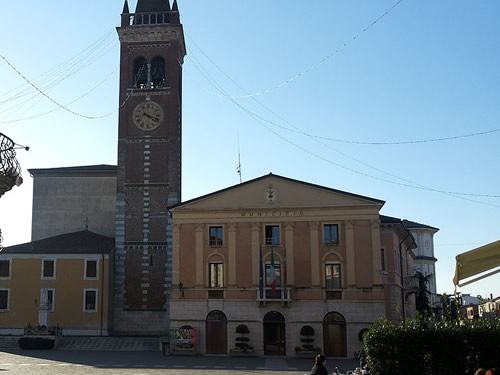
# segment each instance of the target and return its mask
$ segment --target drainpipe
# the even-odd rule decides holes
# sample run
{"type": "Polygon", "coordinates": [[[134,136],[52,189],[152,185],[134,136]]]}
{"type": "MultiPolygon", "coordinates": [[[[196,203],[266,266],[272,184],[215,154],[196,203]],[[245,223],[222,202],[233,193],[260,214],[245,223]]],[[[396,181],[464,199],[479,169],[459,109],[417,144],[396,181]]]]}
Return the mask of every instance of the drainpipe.
{"type": "Polygon", "coordinates": [[[101,301],[100,318],[100,336],[103,336],[103,315],[104,311],[103,311],[104,291],[104,254],[101,254],[101,280],[101,294],[100,292],[101,297],[101,301]]]}

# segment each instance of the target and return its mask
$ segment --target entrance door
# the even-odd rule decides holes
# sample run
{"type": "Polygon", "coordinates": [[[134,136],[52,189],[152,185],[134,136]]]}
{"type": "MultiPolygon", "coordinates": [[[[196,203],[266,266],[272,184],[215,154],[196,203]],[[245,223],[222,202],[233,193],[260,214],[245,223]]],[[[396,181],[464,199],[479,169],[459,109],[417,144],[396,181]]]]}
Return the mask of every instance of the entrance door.
{"type": "Polygon", "coordinates": [[[324,319],[323,324],[324,352],[326,357],[347,357],[346,327],[345,318],[341,314],[334,312],[327,314],[324,319]]]}
{"type": "Polygon", "coordinates": [[[273,311],[267,313],[264,318],[263,328],[264,338],[264,355],[286,355],[286,349],[285,320],[282,314],[278,312],[273,311]]]}
{"type": "Polygon", "coordinates": [[[207,316],[206,321],[206,354],[227,354],[227,320],[225,314],[221,311],[215,310],[210,312],[207,316]]]}

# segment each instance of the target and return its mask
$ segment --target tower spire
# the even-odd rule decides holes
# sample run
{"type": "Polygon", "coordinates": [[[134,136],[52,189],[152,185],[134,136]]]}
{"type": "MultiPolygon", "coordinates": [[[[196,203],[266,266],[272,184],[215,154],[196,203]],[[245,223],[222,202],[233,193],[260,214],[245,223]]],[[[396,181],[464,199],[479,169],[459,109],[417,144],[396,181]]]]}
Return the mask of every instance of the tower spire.
{"type": "Polygon", "coordinates": [[[125,0],[123,9],[122,14],[127,14],[131,13],[129,11],[128,0],[125,0]]]}
{"type": "Polygon", "coordinates": [[[178,12],[179,11],[178,7],[177,0],[174,0],[172,8],[172,11],[178,12]]]}

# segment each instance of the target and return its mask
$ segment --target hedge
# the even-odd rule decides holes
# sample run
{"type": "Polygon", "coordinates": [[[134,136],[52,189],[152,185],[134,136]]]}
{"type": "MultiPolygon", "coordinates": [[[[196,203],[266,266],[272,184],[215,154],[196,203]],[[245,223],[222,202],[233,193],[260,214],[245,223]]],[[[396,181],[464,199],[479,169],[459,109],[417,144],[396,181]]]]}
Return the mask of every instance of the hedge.
{"type": "Polygon", "coordinates": [[[55,341],[54,339],[37,337],[23,337],[18,340],[19,347],[22,349],[39,350],[49,350],[54,348],[55,341]]]}
{"type": "Polygon", "coordinates": [[[425,320],[408,321],[404,324],[396,325],[387,321],[380,321],[375,323],[364,336],[364,350],[368,358],[368,364],[372,375],[381,375],[391,373],[399,373],[407,375],[429,375],[433,374],[448,375],[471,375],[480,367],[486,368],[500,367],[500,319],[496,319],[465,321],[447,321],[425,320]]]}

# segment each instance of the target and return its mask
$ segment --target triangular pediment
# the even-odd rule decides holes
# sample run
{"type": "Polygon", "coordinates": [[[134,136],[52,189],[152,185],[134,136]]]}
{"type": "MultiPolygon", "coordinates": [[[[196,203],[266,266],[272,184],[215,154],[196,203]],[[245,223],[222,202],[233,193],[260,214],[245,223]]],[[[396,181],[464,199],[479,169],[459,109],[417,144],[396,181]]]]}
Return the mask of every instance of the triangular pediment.
{"type": "Polygon", "coordinates": [[[270,174],[265,176],[185,202],[175,207],[172,211],[189,210],[220,210],[243,209],[270,209],[330,207],[371,207],[380,209],[385,202],[380,200],[309,183],[280,176],[270,174]]]}

